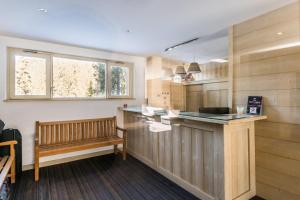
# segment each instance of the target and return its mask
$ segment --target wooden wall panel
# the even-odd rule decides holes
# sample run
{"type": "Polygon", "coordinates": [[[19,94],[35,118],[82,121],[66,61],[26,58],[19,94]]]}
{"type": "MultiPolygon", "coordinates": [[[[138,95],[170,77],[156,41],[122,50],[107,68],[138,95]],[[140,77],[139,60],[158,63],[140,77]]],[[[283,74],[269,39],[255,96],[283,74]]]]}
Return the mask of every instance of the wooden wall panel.
{"type": "Polygon", "coordinates": [[[211,63],[202,64],[200,65],[201,73],[199,74],[194,75],[196,80],[214,80],[223,79],[228,77],[228,63],[224,63],[210,62],[211,63]]]}
{"type": "Polygon", "coordinates": [[[203,86],[201,85],[188,85],[190,86],[186,86],[186,108],[188,112],[198,112],[200,107],[203,107],[203,86]]]}
{"type": "Polygon", "coordinates": [[[289,142],[293,142],[300,143],[300,136],[299,132],[300,128],[300,125],[296,124],[281,123],[271,122],[256,122],[256,135],[259,136],[267,138],[275,139],[289,142]]]}
{"type": "Polygon", "coordinates": [[[230,63],[233,67],[233,109],[238,105],[246,105],[247,100],[247,96],[259,95],[264,97],[264,112],[268,117],[268,121],[256,122],[256,162],[257,184],[257,194],[262,197],[268,199],[300,199],[300,179],[299,175],[300,151],[300,46],[292,45],[292,42],[300,42],[300,4],[298,0],[297,2],[255,18],[233,26],[231,38],[232,47],[231,48],[230,63]],[[278,36],[277,32],[284,33],[278,36]]]}
{"type": "Polygon", "coordinates": [[[234,47],[239,51],[243,52],[250,49],[251,51],[257,49],[257,47],[262,48],[262,49],[267,47],[281,44],[282,42],[286,42],[287,40],[292,41],[297,41],[299,34],[299,21],[298,16],[297,18],[291,19],[288,20],[278,24],[271,25],[259,30],[252,31],[244,35],[242,35],[238,37],[238,41],[236,42],[234,47]],[[277,35],[278,32],[283,32],[285,37],[281,37],[281,35],[277,35]],[[260,42],[264,40],[264,43],[260,42]]]}
{"type": "Polygon", "coordinates": [[[267,13],[263,15],[238,24],[238,26],[234,26],[234,34],[233,34],[235,37],[240,36],[246,34],[250,32],[253,32],[275,24],[285,22],[291,19],[297,18],[299,17],[298,13],[299,9],[296,4],[291,4],[284,7],[285,8],[275,10],[269,13],[267,13]]]}
{"type": "Polygon", "coordinates": [[[173,109],[185,111],[186,109],[186,88],[183,84],[175,83],[172,82],[170,86],[170,94],[171,108],[173,109]]]}
{"type": "Polygon", "coordinates": [[[184,111],[185,110],[186,102],[186,87],[182,84],[174,83],[169,80],[153,79],[151,80],[147,80],[147,93],[148,101],[149,105],[156,107],[159,107],[167,109],[176,109],[184,111]]]}
{"type": "Polygon", "coordinates": [[[203,106],[206,107],[228,107],[228,82],[218,82],[220,83],[215,83],[207,84],[203,85],[203,106]]]}
{"type": "Polygon", "coordinates": [[[258,181],[257,182],[257,193],[261,195],[261,196],[268,197],[268,199],[275,200],[284,200],[282,199],[291,200],[300,200],[300,196],[295,194],[290,193],[272,186],[267,184],[262,183],[258,181]]]}

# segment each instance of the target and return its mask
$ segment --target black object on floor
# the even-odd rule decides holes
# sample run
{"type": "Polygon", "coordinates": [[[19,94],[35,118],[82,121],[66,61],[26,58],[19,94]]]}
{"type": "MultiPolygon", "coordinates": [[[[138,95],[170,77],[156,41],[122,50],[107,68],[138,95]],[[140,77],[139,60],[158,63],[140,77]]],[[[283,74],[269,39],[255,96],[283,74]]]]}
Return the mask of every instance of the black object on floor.
{"type": "MultiPolygon", "coordinates": [[[[20,132],[16,129],[4,129],[0,135],[0,142],[15,140],[17,141],[17,144],[15,145],[16,165],[16,177],[19,178],[22,172],[22,137],[20,132]]],[[[6,147],[1,147],[0,156],[1,157],[5,155],[10,155],[10,147],[8,146],[4,146],[6,147]]]]}
{"type": "Polygon", "coordinates": [[[33,170],[23,172],[21,180],[16,183],[16,187],[15,200],[27,200],[44,199],[59,200],[70,199],[78,200],[82,199],[91,200],[101,199],[106,200],[114,199],[131,200],[133,199],[140,200],[146,199],[161,200],[196,200],[197,198],[177,185],[142,163],[131,156],[124,162],[120,156],[108,155],[52,166],[40,169],[40,182],[34,182],[34,174],[33,170]]]}
{"type": "Polygon", "coordinates": [[[5,125],[5,124],[1,119],[0,122],[0,135],[2,131],[5,125]]]}

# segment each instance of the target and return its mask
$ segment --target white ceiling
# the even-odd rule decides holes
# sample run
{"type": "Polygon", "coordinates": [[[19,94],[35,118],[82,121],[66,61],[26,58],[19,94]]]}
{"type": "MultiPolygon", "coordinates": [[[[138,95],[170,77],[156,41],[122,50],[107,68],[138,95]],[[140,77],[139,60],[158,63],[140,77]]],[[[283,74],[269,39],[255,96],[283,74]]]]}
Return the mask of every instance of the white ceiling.
{"type": "Polygon", "coordinates": [[[203,60],[214,57],[219,57],[227,54],[227,40],[226,35],[217,39],[208,41],[198,41],[186,47],[178,48],[174,52],[164,53],[164,49],[184,41],[192,39],[196,37],[205,37],[246,19],[253,17],[295,1],[296,0],[0,0],[0,34],[15,36],[32,39],[55,42],[93,48],[109,50],[140,55],[161,55],[189,61],[194,59],[203,60]],[[48,9],[47,14],[36,10],[40,8],[48,9]],[[129,28],[130,33],[126,32],[129,28]]]}

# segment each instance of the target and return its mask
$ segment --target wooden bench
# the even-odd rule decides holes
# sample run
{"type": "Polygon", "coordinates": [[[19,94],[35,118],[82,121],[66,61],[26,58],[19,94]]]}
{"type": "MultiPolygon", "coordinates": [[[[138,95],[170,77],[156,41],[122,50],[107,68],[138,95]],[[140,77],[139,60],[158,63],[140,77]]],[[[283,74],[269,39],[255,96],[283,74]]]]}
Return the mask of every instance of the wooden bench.
{"type": "Polygon", "coordinates": [[[18,143],[15,141],[8,141],[6,142],[1,142],[0,144],[0,148],[4,146],[10,146],[10,154],[9,156],[5,156],[0,158],[0,188],[1,188],[7,176],[11,178],[11,183],[15,183],[15,152],[14,145],[18,143]],[[10,170],[10,175],[9,173],[10,170]]]}
{"type": "Polygon", "coordinates": [[[35,181],[39,181],[39,161],[40,157],[44,157],[58,154],[62,154],[71,152],[78,151],[95,148],[106,146],[114,146],[114,153],[118,153],[118,144],[123,144],[123,160],[126,160],[127,138],[127,130],[117,127],[116,117],[112,117],[110,118],[91,119],[83,120],[64,121],[50,122],[36,122],[35,152],[35,181]],[[123,132],[123,138],[118,136],[118,130],[123,132]]]}

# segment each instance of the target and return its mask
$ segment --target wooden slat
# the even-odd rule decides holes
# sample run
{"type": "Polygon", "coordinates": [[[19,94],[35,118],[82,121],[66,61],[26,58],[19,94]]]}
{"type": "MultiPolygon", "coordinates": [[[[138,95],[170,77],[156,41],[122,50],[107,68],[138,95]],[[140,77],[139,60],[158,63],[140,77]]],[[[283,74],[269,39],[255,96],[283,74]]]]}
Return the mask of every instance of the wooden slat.
{"type": "Polygon", "coordinates": [[[8,161],[7,161],[2,170],[0,174],[0,186],[2,186],[6,177],[7,176],[10,169],[14,160],[14,157],[9,157],[8,161]]]}
{"type": "Polygon", "coordinates": [[[45,126],[42,125],[40,128],[41,129],[40,136],[41,137],[40,140],[40,144],[45,144],[45,126]]]}
{"type": "Polygon", "coordinates": [[[262,183],[258,181],[257,184],[257,192],[259,195],[261,197],[265,199],[280,200],[286,199],[287,200],[300,200],[300,195],[293,194],[276,187],[266,184],[262,183]]]}
{"type": "Polygon", "coordinates": [[[91,122],[87,123],[89,124],[89,138],[93,138],[93,123],[91,122]]]}
{"type": "Polygon", "coordinates": [[[107,120],[105,120],[104,123],[104,137],[107,137],[108,133],[107,135],[107,120]]]}
{"type": "Polygon", "coordinates": [[[258,181],[265,184],[280,188],[283,190],[293,194],[300,195],[300,179],[296,177],[290,176],[283,174],[270,170],[260,167],[256,167],[256,169],[257,181],[258,181]]]}
{"type": "Polygon", "coordinates": [[[72,126],[73,124],[73,141],[77,141],[77,123],[73,123],[72,126]]]}
{"type": "Polygon", "coordinates": [[[209,194],[214,195],[214,169],[210,166],[213,166],[214,158],[214,137],[213,132],[208,131],[204,131],[203,134],[203,145],[204,143],[203,150],[203,155],[205,155],[204,157],[203,164],[204,170],[203,174],[204,174],[203,180],[204,184],[203,186],[203,190],[209,194]]]}
{"type": "Polygon", "coordinates": [[[55,125],[55,139],[56,143],[60,143],[60,139],[59,130],[59,125],[55,125]]]}
{"type": "Polygon", "coordinates": [[[191,146],[192,139],[191,141],[192,132],[192,128],[188,127],[182,127],[182,164],[182,168],[181,177],[185,180],[189,182],[191,182],[192,178],[191,176],[192,168],[192,150],[191,146]]]}
{"type": "Polygon", "coordinates": [[[100,147],[113,145],[117,144],[121,144],[123,143],[123,139],[121,138],[111,139],[113,138],[103,138],[103,139],[97,142],[91,142],[78,144],[68,145],[64,145],[58,146],[51,148],[45,148],[44,151],[42,147],[41,146],[40,155],[40,156],[44,156],[55,155],[59,154],[66,153],[88,149],[96,148],[100,147]]]}
{"type": "Polygon", "coordinates": [[[175,176],[180,177],[181,177],[182,165],[181,167],[182,159],[182,145],[181,141],[182,141],[181,137],[182,137],[181,131],[181,127],[178,125],[173,125],[172,128],[174,129],[173,134],[173,172],[175,176]]]}
{"type": "Polygon", "coordinates": [[[0,158],[1,159],[0,162],[0,172],[1,172],[3,168],[9,157],[7,156],[3,156],[5,157],[0,158]]]}
{"type": "Polygon", "coordinates": [[[70,123],[69,126],[70,138],[70,142],[74,142],[75,140],[74,141],[75,137],[74,132],[73,126],[74,128],[74,123],[70,123]]]}
{"type": "Polygon", "coordinates": [[[287,141],[295,143],[300,143],[300,133],[299,135],[300,126],[299,124],[281,123],[277,123],[265,121],[256,123],[256,135],[259,136],[267,138],[280,140],[287,141]]]}
{"type": "Polygon", "coordinates": [[[192,133],[192,153],[193,157],[192,158],[192,184],[194,185],[198,188],[203,190],[204,186],[203,188],[204,169],[203,167],[204,165],[203,160],[204,162],[204,157],[203,146],[204,148],[203,139],[203,131],[199,129],[194,129],[192,133]]]}
{"type": "Polygon", "coordinates": [[[69,138],[69,134],[68,136],[69,130],[68,131],[69,127],[68,124],[64,124],[64,142],[66,143],[70,142],[68,140],[69,138]]]}
{"type": "Polygon", "coordinates": [[[50,135],[51,137],[50,129],[50,125],[47,125],[46,128],[46,144],[51,144],[51,140],[50,135]]]}
{"type": "Polygon", "coordinates": [[[97,135],[97,130],[98,126],[97,122],[93,122],[93,126],[94,138],[95,138],[99,137],[97,135]]]}
{"type": "Polygon", "coordinates": [[[300,161],[286,158],[279,156],[273,155],[268,153],[257,151],[256,154],[256,166],[263,167],[269,170],[271,170],[275,172],[284,174],[290,176],[297,177],[300,181],[300,161]]]}
{"type": "Polygon", "coordinates": [[[51,125],[50,129],[51,127],[51,134],[50,132],[51,136],[51,142],[49,143],[53,144],[57,143],[55,141],[55,134],[54,125],[51,125]]]}
{"type": "Polygon", "coordinates": [[[82,123],[79,123],[78,126],[78,140],[81,140],[82,138],[82,123]]]}
{"type": "Polygon", "coordinates": [[[63,124],[78,123],[82,123],[89,122],[100,121],[111,120],[114,118],[112,117],[108,117],[110,118],[105,118],[91,119],[77,120],[61,121],[45,122],[39,122],[41,126],[42,125],[48,125],[63,124]]]}
{"type": "Polygon", "coordinates": [[[64,130],[63,124],[61,124],[59,125],[60,133],[60,143],[63,143],[64,141],[64,132],[63,128],[64,130]]]}
{"type": "Polygon", "coordinates": [[[268,153],[286,158],[287,158],[300,161],[300,143],[296,143],[292,142],[279,140],[275,139],[266,138],[264,137],[256,136],[256,149],[262,152],[268,153]]]}

